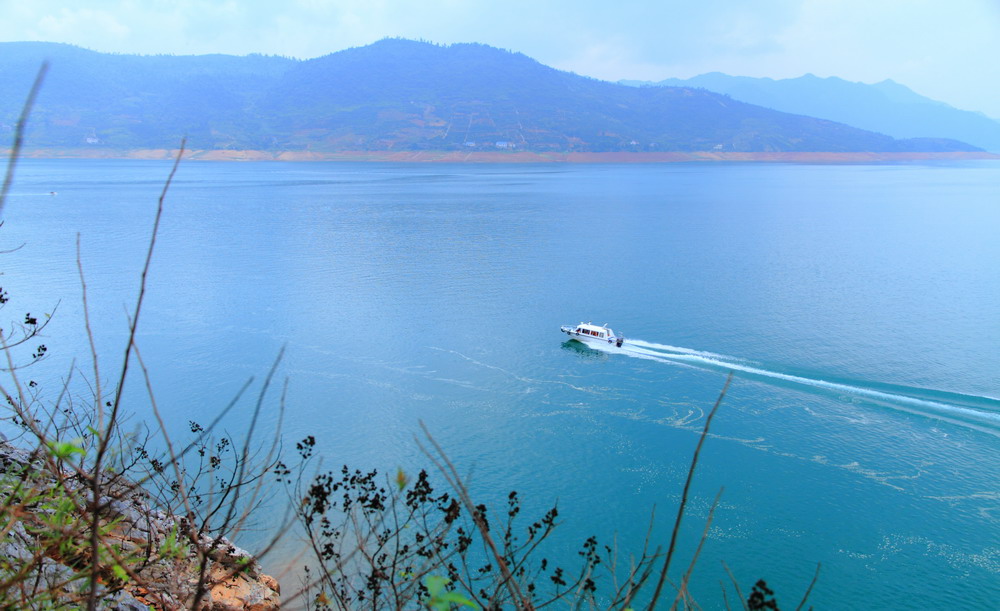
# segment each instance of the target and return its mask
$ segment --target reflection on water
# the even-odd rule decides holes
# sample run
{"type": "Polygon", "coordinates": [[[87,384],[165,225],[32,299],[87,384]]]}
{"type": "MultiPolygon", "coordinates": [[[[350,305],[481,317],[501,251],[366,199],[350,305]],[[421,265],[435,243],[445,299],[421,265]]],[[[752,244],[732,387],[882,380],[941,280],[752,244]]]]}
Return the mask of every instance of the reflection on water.
{"type": "Polygon", "coordinates": [[[606,360],[609,356],[607,353],[589,346],[584,343],[574,340],[566,340],[561,345],[562,349],[574,353],[578,356],[584,358],[600,360],[606,360]]]}

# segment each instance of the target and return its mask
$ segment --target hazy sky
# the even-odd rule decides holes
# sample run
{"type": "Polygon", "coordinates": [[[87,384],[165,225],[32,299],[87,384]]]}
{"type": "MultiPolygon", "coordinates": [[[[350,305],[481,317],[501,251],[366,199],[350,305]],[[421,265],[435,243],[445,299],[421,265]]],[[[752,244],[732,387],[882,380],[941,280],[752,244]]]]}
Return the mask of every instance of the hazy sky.
{"type": "Polygon", "coordinates": [[[550,66],[605,80],[683,78],[714,70],[736,75],[787,78],[809,73],[871,83],[890,78],[927,96],[963,109],[982,111],[1000,120],[1000,0],[396,0],[0,0],[0,41],[40,40],[70,43],[98,51],[149,54],[261,53],[310,58],[396,36],[440,43],[479,42],[520,52],[550,66]]]}

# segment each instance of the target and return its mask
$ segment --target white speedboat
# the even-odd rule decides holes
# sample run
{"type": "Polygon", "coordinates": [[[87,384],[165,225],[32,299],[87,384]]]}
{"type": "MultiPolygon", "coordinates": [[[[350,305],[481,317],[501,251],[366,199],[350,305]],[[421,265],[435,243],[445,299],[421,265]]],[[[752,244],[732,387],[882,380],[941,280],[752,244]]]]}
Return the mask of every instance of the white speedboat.
{"type": "Polygon", "coordinates": [[[570,339],[579,341],[588,344],[592,344],[609,345],[619,347],[623,345],[625,338],[617,335],[606,325],[595,325],[589,322],[585,323],[581,322],[578,326],[561,326],[561,331],[569,335],[570,339]]]}

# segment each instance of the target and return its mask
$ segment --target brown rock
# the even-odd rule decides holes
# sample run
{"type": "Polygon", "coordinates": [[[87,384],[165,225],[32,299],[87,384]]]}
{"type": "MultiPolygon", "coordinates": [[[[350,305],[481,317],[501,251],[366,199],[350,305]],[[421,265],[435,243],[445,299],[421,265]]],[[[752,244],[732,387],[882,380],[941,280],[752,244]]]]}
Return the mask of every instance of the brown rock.
{"type": "Polygon", "coordinates": [[[269,576],[261,575],[257,579],[252,579],[242,572],[233,575],[231,571],[218,568],[213,569],[212,580],[214,584],[210,589],[211,611],[274,611],[280,608],[280,600],[276,581],[269,576]]]}

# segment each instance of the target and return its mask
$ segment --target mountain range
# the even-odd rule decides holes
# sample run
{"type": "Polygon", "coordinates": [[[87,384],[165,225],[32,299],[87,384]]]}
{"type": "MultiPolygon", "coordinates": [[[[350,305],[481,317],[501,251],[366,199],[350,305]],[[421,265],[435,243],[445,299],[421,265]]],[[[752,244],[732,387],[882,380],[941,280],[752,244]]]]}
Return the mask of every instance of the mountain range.
{"type": "Polygon", "coordinates": [[[896,138],[937,137],[956,139],[990,151],[1000,151],[1000,123],[981,113],[957,109],[947,104],[919,95],[904,85],[888,80],[869,85],[845,80],[835,77],[822,78],[809,74],[793,79],[776,79],[732,76],[716,72],[701,75],[688,79],[668,79],[658,82],[636,81],[618,81],[633,86],[693,87],[728,95],[737,100],[786,112],[822,118],[889,135],[896,138]]]}
{"type": "Polygon", "coordinates": [[[923,136],[897,138],[838,122],[767,108],[698,86],[637,87],[601,81],[550,68],[521,54],[477,44],[440,45],[401,39],[388,39],[309,60],[257,55],[151,56],[104,54],[57,43],[0,43],[0,132],[11,132],[39,65],[46,59],[51,66],[31,116],[26,137],[28,148],[117,149],[172,148],[186,135],[190,149],[282,151],[478,151],[597,152],[616,151],[825,152],[935,152],[979,150],[957,139],[923,136]]]}

